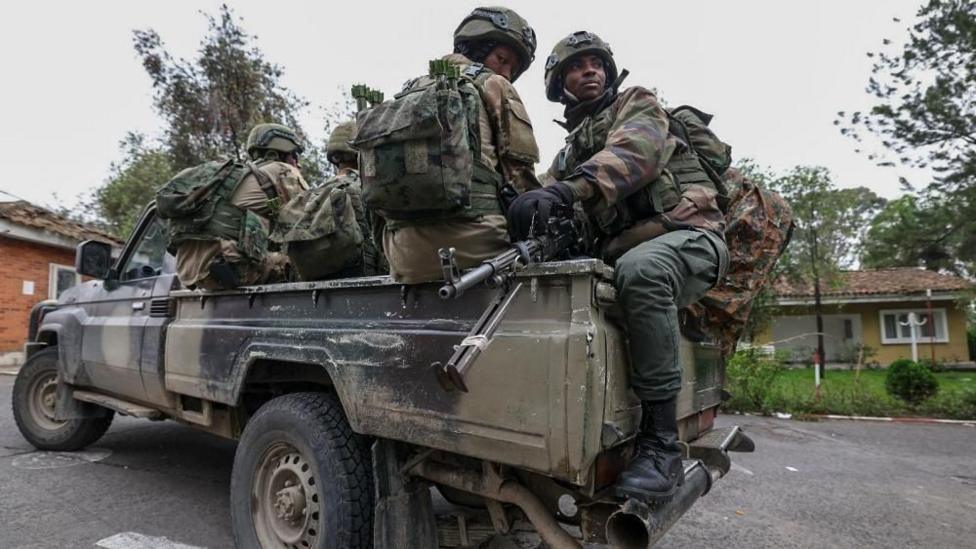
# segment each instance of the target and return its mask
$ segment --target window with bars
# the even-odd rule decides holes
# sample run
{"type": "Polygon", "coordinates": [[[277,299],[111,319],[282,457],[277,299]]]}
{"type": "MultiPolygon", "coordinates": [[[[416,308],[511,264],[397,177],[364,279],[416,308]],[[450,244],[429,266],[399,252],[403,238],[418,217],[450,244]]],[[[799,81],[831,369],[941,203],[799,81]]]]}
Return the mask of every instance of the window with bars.
{"type": "Polygon", "coordinates": [[[916,322],[922,322],[916,329],[918,343],[934,342],[945,343],[949,341],[946,313],[945,309],[932,309],[930,319],[930,312],[926,309],[906,309],[902,310],[881,310],[882,344],[900,344],[911,343],[911,328],[908,323],[910,313],[914,313],[916,322]]]}

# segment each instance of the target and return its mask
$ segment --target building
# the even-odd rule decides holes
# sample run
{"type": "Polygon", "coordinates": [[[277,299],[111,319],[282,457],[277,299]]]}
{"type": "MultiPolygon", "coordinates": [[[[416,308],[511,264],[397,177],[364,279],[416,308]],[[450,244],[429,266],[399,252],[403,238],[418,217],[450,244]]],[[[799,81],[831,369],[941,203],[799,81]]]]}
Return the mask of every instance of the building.
{"type": "Polygon", "coordinates": [[[22,349],[26,339],[29,313],[34,304],[45,299],[55,299],[66,289],[78,283],[79,278],[74,269],[75,247],[82,241],[91,239],[104,241],[121,248],[122,242],[110,234],[88,225],[79,223],[24,201],[0,202],[0,365],[16,365],[23,361],[22,349]]]}
{"type": "MultiPolygon", "coordinates": [[[[976,285],[959,277],[916,268],[893,268],[889,269],[842,272],[834,284],[822,289],[826,363],[856,363],[861,357],[865,363],[875,362],[885,367],[898,358],[911,358],[911,330],[907,325],[909,313],[914,312],[921,325],[916,335],[919,359],[931,359],[953,365],[972,365],[967,340],[967,307],[971,306],[976,285]]],[[[816,322],[812,284],[793,283],[781,278],[774,288],[780,310],[770,329],[757,340],[766,343],[772,342],[777,351],[785,351],[791,362],[811,363],[816,347],[816,322]]]]}

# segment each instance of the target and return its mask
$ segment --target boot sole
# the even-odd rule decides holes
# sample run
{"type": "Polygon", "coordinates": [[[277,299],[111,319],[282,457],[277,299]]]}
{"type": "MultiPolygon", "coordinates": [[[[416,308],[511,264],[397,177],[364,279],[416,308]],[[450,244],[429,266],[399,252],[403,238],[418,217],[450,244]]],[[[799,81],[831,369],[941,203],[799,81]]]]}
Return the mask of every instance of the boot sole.
{"type": "Polygon", "coordinates": [[[683,485],[684,479],[683,474],[677,481],[674,487],[667,492],[656,492],[632,488],[618,487],[614,487],[614,495],[623,499],[635,499],[646,504],[657,504],[670,502],[679,489],[683,485]]]}

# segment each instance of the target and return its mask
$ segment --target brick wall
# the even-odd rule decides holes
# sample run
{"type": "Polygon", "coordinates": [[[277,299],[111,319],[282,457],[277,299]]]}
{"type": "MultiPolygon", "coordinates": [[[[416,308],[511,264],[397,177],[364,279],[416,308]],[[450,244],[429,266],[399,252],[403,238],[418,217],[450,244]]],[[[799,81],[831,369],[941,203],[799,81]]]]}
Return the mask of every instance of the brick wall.
{"type": "Polygon", "coordinates": [[[0,236],[0,353],[21,351],[27,336],[27,325],[30,310],[35,303],[48,298],[50,263],[73,266],[75,251],[22,241],[0,236]],[[23,295],[24,281],[34,281],[33,295],[23,295]]]}

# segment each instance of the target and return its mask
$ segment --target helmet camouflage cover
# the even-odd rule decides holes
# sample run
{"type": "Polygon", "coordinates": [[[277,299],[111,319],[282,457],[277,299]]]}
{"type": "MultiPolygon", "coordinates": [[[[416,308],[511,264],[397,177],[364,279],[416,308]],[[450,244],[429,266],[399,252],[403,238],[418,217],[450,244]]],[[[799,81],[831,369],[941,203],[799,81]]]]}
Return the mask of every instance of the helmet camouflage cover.
{"type": "Polygon", "coordinates": [[[551,101],[557,102],[562,99],[564,86],[562,74],[568,64],[572,59],[584,54],[598,55],[603,61],[606,73],[606,82],[608,86],[617,79],[618,73],[609,44],[605,42],[595,34],[587,31],[576,31],[558,42],[554,47],[546,62],[545,73],[546,96],[551,101]]]}
{"type": "Polygon", "coordinates": [[[271,123],[257,124],[249,133],[246,143],[246,149],[249,155],[254,156],[257,150],[273,150],[287,154],[294,152],[300,154],[304,150],[295,131],[284,125],[271,123]]]}
{"type": "Polygon", "coordinates": [[[353,155],[357,155],[357,150],[350,145],[350,144],[356,132],[356,121],[347,121],[337,125],[332,132],[329,138],[326,149],[327,157],[330,162],[337,163],[332,156],[337,153],[345,153],[353,155]]]}
{"type": "Polygon", "coordinates": [[[525,20],[513,10],[501,7],[478,7],[465,17],[454,32],[454,46],[465,42],[483,40],[493,40],[512,47],[518,56],[520,63],[519,71],[512,76],[513,82],[529,67],[534,59],[536,47],[536,36],[534,31],[525,20]]]}

